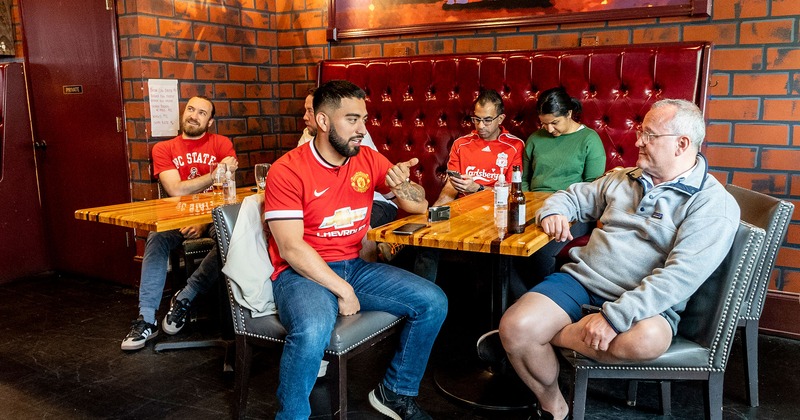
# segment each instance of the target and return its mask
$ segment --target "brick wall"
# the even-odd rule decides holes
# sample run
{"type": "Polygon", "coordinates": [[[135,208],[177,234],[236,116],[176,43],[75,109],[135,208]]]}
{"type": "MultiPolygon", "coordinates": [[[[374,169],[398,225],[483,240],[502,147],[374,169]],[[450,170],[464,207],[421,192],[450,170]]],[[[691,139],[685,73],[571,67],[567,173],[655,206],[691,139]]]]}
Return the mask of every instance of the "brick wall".
{"type": "MultiPolygon", "coordinates": [[[[714,42],[710,83],[708,146],[707,153],[715,175],[723,182],[729,182],[791,201],[800,207],[800,49],[797,45],[800,41],[800,2],[793,0],[714,0],[712,16],[707,18],[665,18],[496,29],[347,40],[328,44],[321,33],[327,24],[327,2],[320,0],[309,0],[305,3],[288,0],[277,0],[276,6],[281,94],[281,136],[296,138],[298,117],[301,113],[305,88],[316,75],[316,68],[307,57],[345,58],[437,54],[578,46],[582,38],[596,35],[599,45],[706,40],[714,42]]],[[[780,249],[772,288],[792,292],[800,292],[800,209],[793,216],[786,244],[780,249]]],[[[284,151],[290,143],[281,144],[284,151]]]]}
{"type": "Polygon", "coordinates": [[[278,53],[272,12],[267,0],[216,0],[208,1],[178,0],[117,0],[121,64],[127,133],[130,151],[130,166],[134,199],[154,198],[157,192],[152,176],[150,152],[153,146],[165,138],[153,138],[150,128],[147,80],[152,78],[178,79],[181,110],[190,97],[200,94],[210,97],[216,105],[216,117],[212,131],[231,137],[239,158],[238,185],[253,184],[252,166],[256,163],[274,161],[277,139],[275,127],[278,122],[278,90],[275,61],[278,53]]]}
{"type": "MultiPolygon", "coordinates": [[[[14,36],[15,41],[14,45],[15,55],[15,59],[19,59],[24,58],[22,41],[21,18],[18,0],[12,0],[11,5],[11,14],[12,24],[14,27],[14,36]]],[[[1,61],[10,61],[5,56],[1,61]]]]}

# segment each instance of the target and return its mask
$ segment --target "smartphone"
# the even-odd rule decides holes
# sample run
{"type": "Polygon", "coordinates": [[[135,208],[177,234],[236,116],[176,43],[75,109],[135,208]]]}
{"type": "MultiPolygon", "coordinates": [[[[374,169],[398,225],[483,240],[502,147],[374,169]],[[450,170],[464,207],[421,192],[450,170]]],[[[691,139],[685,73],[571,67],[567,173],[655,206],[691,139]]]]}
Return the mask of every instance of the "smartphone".
{"type": "Polygon", "coordinates": [[[587,315],[601,312],[601,308],[596,306],[587,304],[582,304],[581,307],[582,315],[587,315]]]}
{"type": "Polygon", "coordinates": [[[394,234],[403,235],[410,235],[414,232],[418,230],[427,226],[426,224],[418,223],[407,223],[392,231],[394,234]]]}
{"type": "Polygon", "coordinates": [[[446,170],[446,173],[451,177],[461,179],[462,177],[460,173],[456,171],[450,170],[446,170]]]}

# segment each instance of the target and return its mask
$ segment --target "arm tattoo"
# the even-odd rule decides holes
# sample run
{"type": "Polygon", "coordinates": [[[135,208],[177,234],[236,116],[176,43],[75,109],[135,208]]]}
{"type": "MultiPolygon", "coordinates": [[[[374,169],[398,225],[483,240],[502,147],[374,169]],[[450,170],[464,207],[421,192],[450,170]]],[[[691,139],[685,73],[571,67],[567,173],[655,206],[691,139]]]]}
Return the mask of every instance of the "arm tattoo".
{"type": "Polygon", "coordinates": [[[415,202],[420,202],[425,200],[425,196],[423,188],[419,185],[408,182],[404,182],[393,189],[394,194],[400,199],[415,202]]]}

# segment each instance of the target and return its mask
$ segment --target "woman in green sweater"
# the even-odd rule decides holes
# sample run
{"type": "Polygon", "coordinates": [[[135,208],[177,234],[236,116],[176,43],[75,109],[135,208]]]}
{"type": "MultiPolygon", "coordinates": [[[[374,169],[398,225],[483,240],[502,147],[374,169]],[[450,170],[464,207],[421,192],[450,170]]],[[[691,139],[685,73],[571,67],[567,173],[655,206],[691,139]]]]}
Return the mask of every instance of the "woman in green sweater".
{"type": "MultiPolygon", "coordinates": [[[[601,139],[595,131],[575,120],[582,109],[579,101],[569,96],[565,90],[559,87],[547,90],[541,94],[537,104],[538,117],[542,126],[528,138],[523,156],[523,178],[522,187],[524,191],[554,192],[565,189],[574,183],[593,181],[605,172],[606,155],[601,139]]],[[[567,243],[552,241],[529,258],[523,259],[516,265],[525,288],[530,288],[555,270],[555,257],[567,243]]],[[[592,228],[584,223],[575,223],[571,229],[573,237],[583,236],[592,228]]],[[[519,290],[520,284],[514,281],[514,293],[520,295],[526,290],[519,290]]]]}

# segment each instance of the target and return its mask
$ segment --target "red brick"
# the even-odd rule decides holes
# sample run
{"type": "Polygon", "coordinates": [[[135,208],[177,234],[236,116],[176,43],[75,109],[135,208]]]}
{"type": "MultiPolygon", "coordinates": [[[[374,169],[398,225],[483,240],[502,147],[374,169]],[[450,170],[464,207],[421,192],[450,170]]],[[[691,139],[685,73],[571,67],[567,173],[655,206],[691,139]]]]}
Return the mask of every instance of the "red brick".
{"type": "Polygon", "coordinates": [[[277,35],[275,31],[262,31],[258,30],[257,33],[257,45],[263,47],[273,47],[271,48],[277,47],[277,35]]]}
{"type": "Polygon", "coordinates": [[[789,141],[788,132],[788,126],[784,125],[754,124],[736,124],[734,128],[734,143],[739,144],[779,145],[788,145],[789,141]]]}
{"type": "Polygon", "coordinates": [[[174,39],[193,39],[192,26],[186,22],[181,20],[161,19],[159,22],[159,36],[174,39]]]}
{"type": "Polygon", "coordinates": [[[292,29],[301,29],[318,28],[323,27],[323,15],[321,11],[317,10],[314,10],[306,12],[301,12],[296,14],[292,23],[292,29]]]}
{"type": "Polygon", "coordinates": [[[266,115],[276,115],[278,112],[278,101],[273,100],[269,100],[267,101],[261,101],[261,105],[262,113],[266,115]]]}
{"type": "Polygon", "coordinates": [[[323,48],[319,47],[310,47],[308,48],[296,48],[293,50],[294,56],[294,63],[299,64],[315,64],[324,58],[323,53],[323,48]]]}
{"type": "Polygon", "coordinates": [[[730,124],[726,123],[712,123],[708,125],[706,132],[705,142],[714,143],[729,143],[731,130],[730,124]]]}
{"type": "Polygon", "coordinates": [[[130,60],[123,60],[122,65],[122,76],[124,79],[139,78],[156,78],[160,77],[160,67],[158,61],[138,58],[130,60]]]}
{"type": "Polygon", "coordinates": [[[193,25],[193,31],[195,39],[198,41],[219,42],[224,43],[226,34],[225,27],[220,25],[201,23],[194,22],[193,25]]]}
{"type": "Polygon", "coordinates": [[[537,36],[537,43],[536,48],[539,49],[557,48],[570,47],[578,47],[580,38],[578,33],[553,33],[551,34],[542,34],[537,36]]]}
{"type": "Polygon", "coordinates": [[[150,159],[150,152],[147,143],[139,142],[129,142],[129,146],[130,158],[133,160],[144,160],[146,161],[150,159]]]}
{"type": "Polygon", "coordinates": [[[768,48],[766,57],[767,67],[768,70],[797,70],[800,66],[800,49],[792,47],[787,47],[785,48],[768,48]]]}
{"type": "Polygon", "coordinates": [[[306,36],[306,45],[323,45],[328,43],[327,34],[327,29],[320,29],[318,30],[307,30],[305,34],[306,36]]]}
{"type": "Polygon", "coordinates": [[[792,139],[793,137],[792,145],[795,146],[800,146],[800,125],[794,125],[793,128],[792,132],[793,130],[792,139]]]}
{"type": "Polygon", "coordinates": [[[247,133],[252,134],[269,132],[273,131],[270,128],[270,121],[265,117],[247,117],[247,133]]]}
{"type": "Polygon", "coordinates": [[[164,16],[173,16],[173,9],[172,2],[166,2],[162,0],[135,0],[135,11],[139,13],[150,14],[164,16]]]}
{"type": "Polygon", "coordinates": [[[733,86],[733,95],[761,96],[770,95],[786,95],[788,90],[788,73],[771,73],[769,74],[738,74],[734,75],[733,86]]]}
{"type": "Polygon", "coordinates": [[[688,25],[683,27],[683,41],[704,41],[713,40],[715,45],[731,45],[736,44],[736,24],[718,24],[700,25],[688,25]]]}
{"type": "Polygon", "coordinates": [[[144,100],[145,86],[145,79],[135,80],[131,81],[131,84],[133,92],[133,99],[140,100],[144,100]]]}
{"type": "Polygon", "coordinates": [[[303,81],[308,80],[308,75],[305,66],[294,66],[292,67],[283,67],[278,69],[279,77],[278,81],[303,81]]]}
{"type": "Polygon", "coordinates": [[[733,177],[732,183],[739,186],[766,194],[778,195],[782,195],[786,194],[787,178],[785,174],[764,173],[742,172],[737,171],[733,177]]]}
{"type": "Polygon", "coordinates": [[[227,80],[227,74],[225,65],[221,64],[207,63],[198,63],[195,68],[196,70],[196,76],[198,80],[227,80]]]}
{"type": "Polygon", "coordinates": [[[209,8],[209,22],[227,25],[241,26],[241,16],[240,10],[228,7],[211,5],[209,8]]]}
{"type": "Polygon", "coordinates": [[[231,101],[231,116],[246,116],[259,115],[260,111],[259,102],[257,101],[231,101]]]}
{"type": "Polygon", "coordinates": [[[800,2],[793,0],[772,0],[771,16],[795,16],[800,15],[800,2]]]}
{"type": "MultiPolygon", "coordinates": [[[[793,196],[800,196],[800,175],[792,175],[791,178],[791,189],[790,194],[793,196]]],[[[795,214],[797,215],[800,211],[799,209],[795,209],[795,214]]]]}
{"type": "Polygon", "coordinates": [[[711,54],[712,68],[717,71],[728,70],[763,70],[763,58],[762,49],[714,49],[711,54]]]}
{"type": "Polygon", "coordinates": [[[331,59],[337,59],[353,57],[361,57],[361,55],[354,55],[354,47],[350,45],[336,45],[331,47],[331,59]]]}
{"type": "Polygon", "coordinates": [[[709,82],[708,93],[711,96],[728,96],[730,93],[730,79],[729,75],[721,73],[712,74],[709,82]]]}
{"type": "Polygon", "coordinates": [[[227,42],[231,44],[248,45],[256,45],[256,35],[255,31],[250,29],[234,28],[227,28],[226,31],[227,35],[226,38],[227,42]]]}
{"type": "Polygon", "coordinates": [[[260,11],[253,11],[243,10],[241,14],[242,26],[250,28],[259,29],[270,29],[270,15],[268,12],[260,11]]]}
{"type": "Polygon", "coordinates": [[[758,120],[759,102],[757,99],[717,99],[713,98],[708,101],[707,114],[711,120],[758,120]]]}
{"type": "Polygon", "coordinates": [[[764,99],[764,120],[781,121],[796,121],[800,120],[800,99],[791,100],[777,99],[764,99]]]}
{"type": "Polygon", "coordinates": [[[759,17],[763,17],[767,16],[767,0],[714,0],[713,9],[713,20],[733,19],[759,17]]]}
{"type": "Polygon", "coordinates": [[[217,62],[236,63],[240,63],[242,60],[242,48],[239,46],[222,45],[218,44],[212,44],[211,49],[211,57],[213,61],[217,62]]]}
{"type": "MultiPolygon", "coordinates": [[[[294,103],[297,103],[300,98],[302,97],[294,95],[296,83],[280,83],[278,86],[278,92],[279,96],[283,99],[289,99],[291,98],[295,99],[294,103]]],[[[306,96],[302,96],[303,101],[306,96]]],[[[301,105],[298,109],[302,109],[301,105]]]]}
{"type": "Polygon", "coordinates": [[[278,43],[277,45],[279,48],[296,47],[308,45],[305,42],[305,31],[287,31],[285,32],[280,32],[278,35],[278,43]]]}
{"type": "Polygon", "coordinates": [[[794,19],[785,19],[783,20],[746,22],[741,24],[740,29],[740,44],[761,44],[784,43],[793,43],[795,23],[794,19]]]}
{"type": "Polygon", "coordinates": [[[159,58],[177,58],[176,46],[174,41],[168,41],[160,39],[138,37],[130,40],[131,53],[144,57],[159,58]]]}
{"type": "Polygon", "coordinates": [[[215,83],[214,86],[214,96],[220,98],[224,98],[241,99],[245,97],[245,85],[241,83],[215,83]]]}
{"type": "Polygon", "coordinates": [[[800,245],[800,225],[789,225],[786,238],[786,243],[794,245],[800,245]]]}
{"type": "Polygon", "coordinates": [[[214,97],[215,104],[215,118],[221,118],[230,116],[231,112],[230,109],[230,105],[228,101],[221,101],[214,97]]]}
{"type": "Polygon", "coordinates": [[[243,48],[243,62],[253,64],[262,64],[260,65],[270,64],[271,56],[271,50],[263,48],[258,48],[253,47],[249,48],[243,48]]]}
{"type": "Polygon", "coordinates": [[[503,36],[497,38],[497,51],[514,50],[529,50],[533,49],[534,41],[533,35],[519,35],[515,36],[503,36]]]}
{"type": "Polygon", "coordinates": [[[287,12],[294,10],[293,6],[296,4],[301,8],[302,2],[298,2],[294,0],[275,0],[275,9],[276,13],[280,13],[287,12]]]}
{"type": "Polygon", "coordinates": [[[253,82],[258,80],[257,74],[257,70],[255,66],[247,66],[233,65],[233,64],[228,66],[228,76],[229,80],[234,81],[249,81],[253,82]]]}
{"type": "Polygon", "coordinates": [[[246,120],[239,118],[235,119],[227,119],[217,120],[216,124],[218,133],[224,135],[229,136],[246,133],[246,120]]]}
{"type": "Polygon", "coordinates": [[[680,41],[681,30],[680,26],[668,26],[664,27],[647,27],[639,29],[634,29],[633,34],[633,44],[649,43],[653,43],[676,42],[680,41]]]}
{"type": "Polygon", "coordinates": [[[209,10],[208,6],[205,2],[174,0],[175,13],[176,17],[183,19],[197,21],[208,21],[209,17],[209,10]]]}
{"type": "MultiPolygon", "coordinates": [[[[455,52],[455,42],[451,39],[439,39],[435,40],[418,41],[419,54],[449,54],[455,52]]],[[[529,47],[532,49],[533,47],[529,47]]]]}
{"type": "Polygon", "coordinates": [[[340,57],[362,57],[366,58],[373,57],[381,57],[382,53],[382,45],[375,43],[370,43],[368,44],[360,44],[350,47],[342,48],[342,50],[347,51],[349,50],[349,55],[345,55],[340,57]]]}
{"type": "Polygon", "coordinates": [[[713,144],[709,144],[707,148],[706,154],[709,160],[710,165],[714,167],[741,168],[755,168],[756,148],[723,146],[713,144]]]}
{"type": "Polygon", "coordinates": [[[772,170],[781,170],[792,171],[797,170],[800,165],[800,150],[774,149],[765,149],[762,151],[761,164],[761,169],[772,170]]]}
{"type": "Polygon", "coordinates": [[[402,42],[385,43],[383,56],[405,56],[414,55],[416,52],[416,43],[408,41],[402,42]]]}
{"type": "Polygon", "coordinates": [[[198,83],[182,82],[179,87],[180,93],[180,97],[187,100],[192,97],[200,95],[203,95],[211,97],[212,88],[211,84],[207,83],[198,83]]]}
{"type": "MultiPolygon", "coordinates": [[[[776,266],[796,268],[800,268],[800,249],[792,248],[783,246],[779,249],[776,261],[776,266]]],[[[796,273],[798,274],[795,285],[792,291],[796,292],[800,292],[800,273],[796,273]]],[[[785,287],[783,291],[789,291],[785,287]]]]}
{"type": "Polygon", "coordinates": [[[708,173],[718,180],[721,184],[725,184],[729,183],[728,181],[729,177],[729,173],[726,171],[721,171],[710,168],[708,173]]]}
{"type": "Polygon", "coordinates": [[[162,64],[162,75],[166,78],[183,79],[187,79],[191,80],[195,78],[194,71],[194,64],[190,62],[176,62],[164,61],[162,64]]]}
{"type": "Polygon", "coordinates": [[[631,32],[628,30],[617,30],[613,31],[599,31],[595,33],[598,37],[598,45],[623,45],[630,44],[631,40],[631,32]]]}
{"type": "Polygon", "coordinates": [[[466,39],[456,39],[456,53],[479,52],[489,52],[494,50],[494,43],[495,43],[493,38],[470,38],[466,39]]]}
{"type": "Polygon", "coordinates": [[[294,64],[294,56],[293,51],[286,49],[277,51],[278,58],[277,62],[279,66],[283,65],[287,65],[294,64]]]}
{"type": "Polygon", "coordinates": [[[179,59],[191,60],[192,61],[210,61],[210,48],[207,43],[201,42],[177,41],[177,55],[179,59]]]}
{"type": "Polygon", "coordinates": [[[140,101],[127,101],[124,105],[125,110],[126,118],[134,119],[145,118],[147,113],[148,108],[144,102],[140,101]]]}

